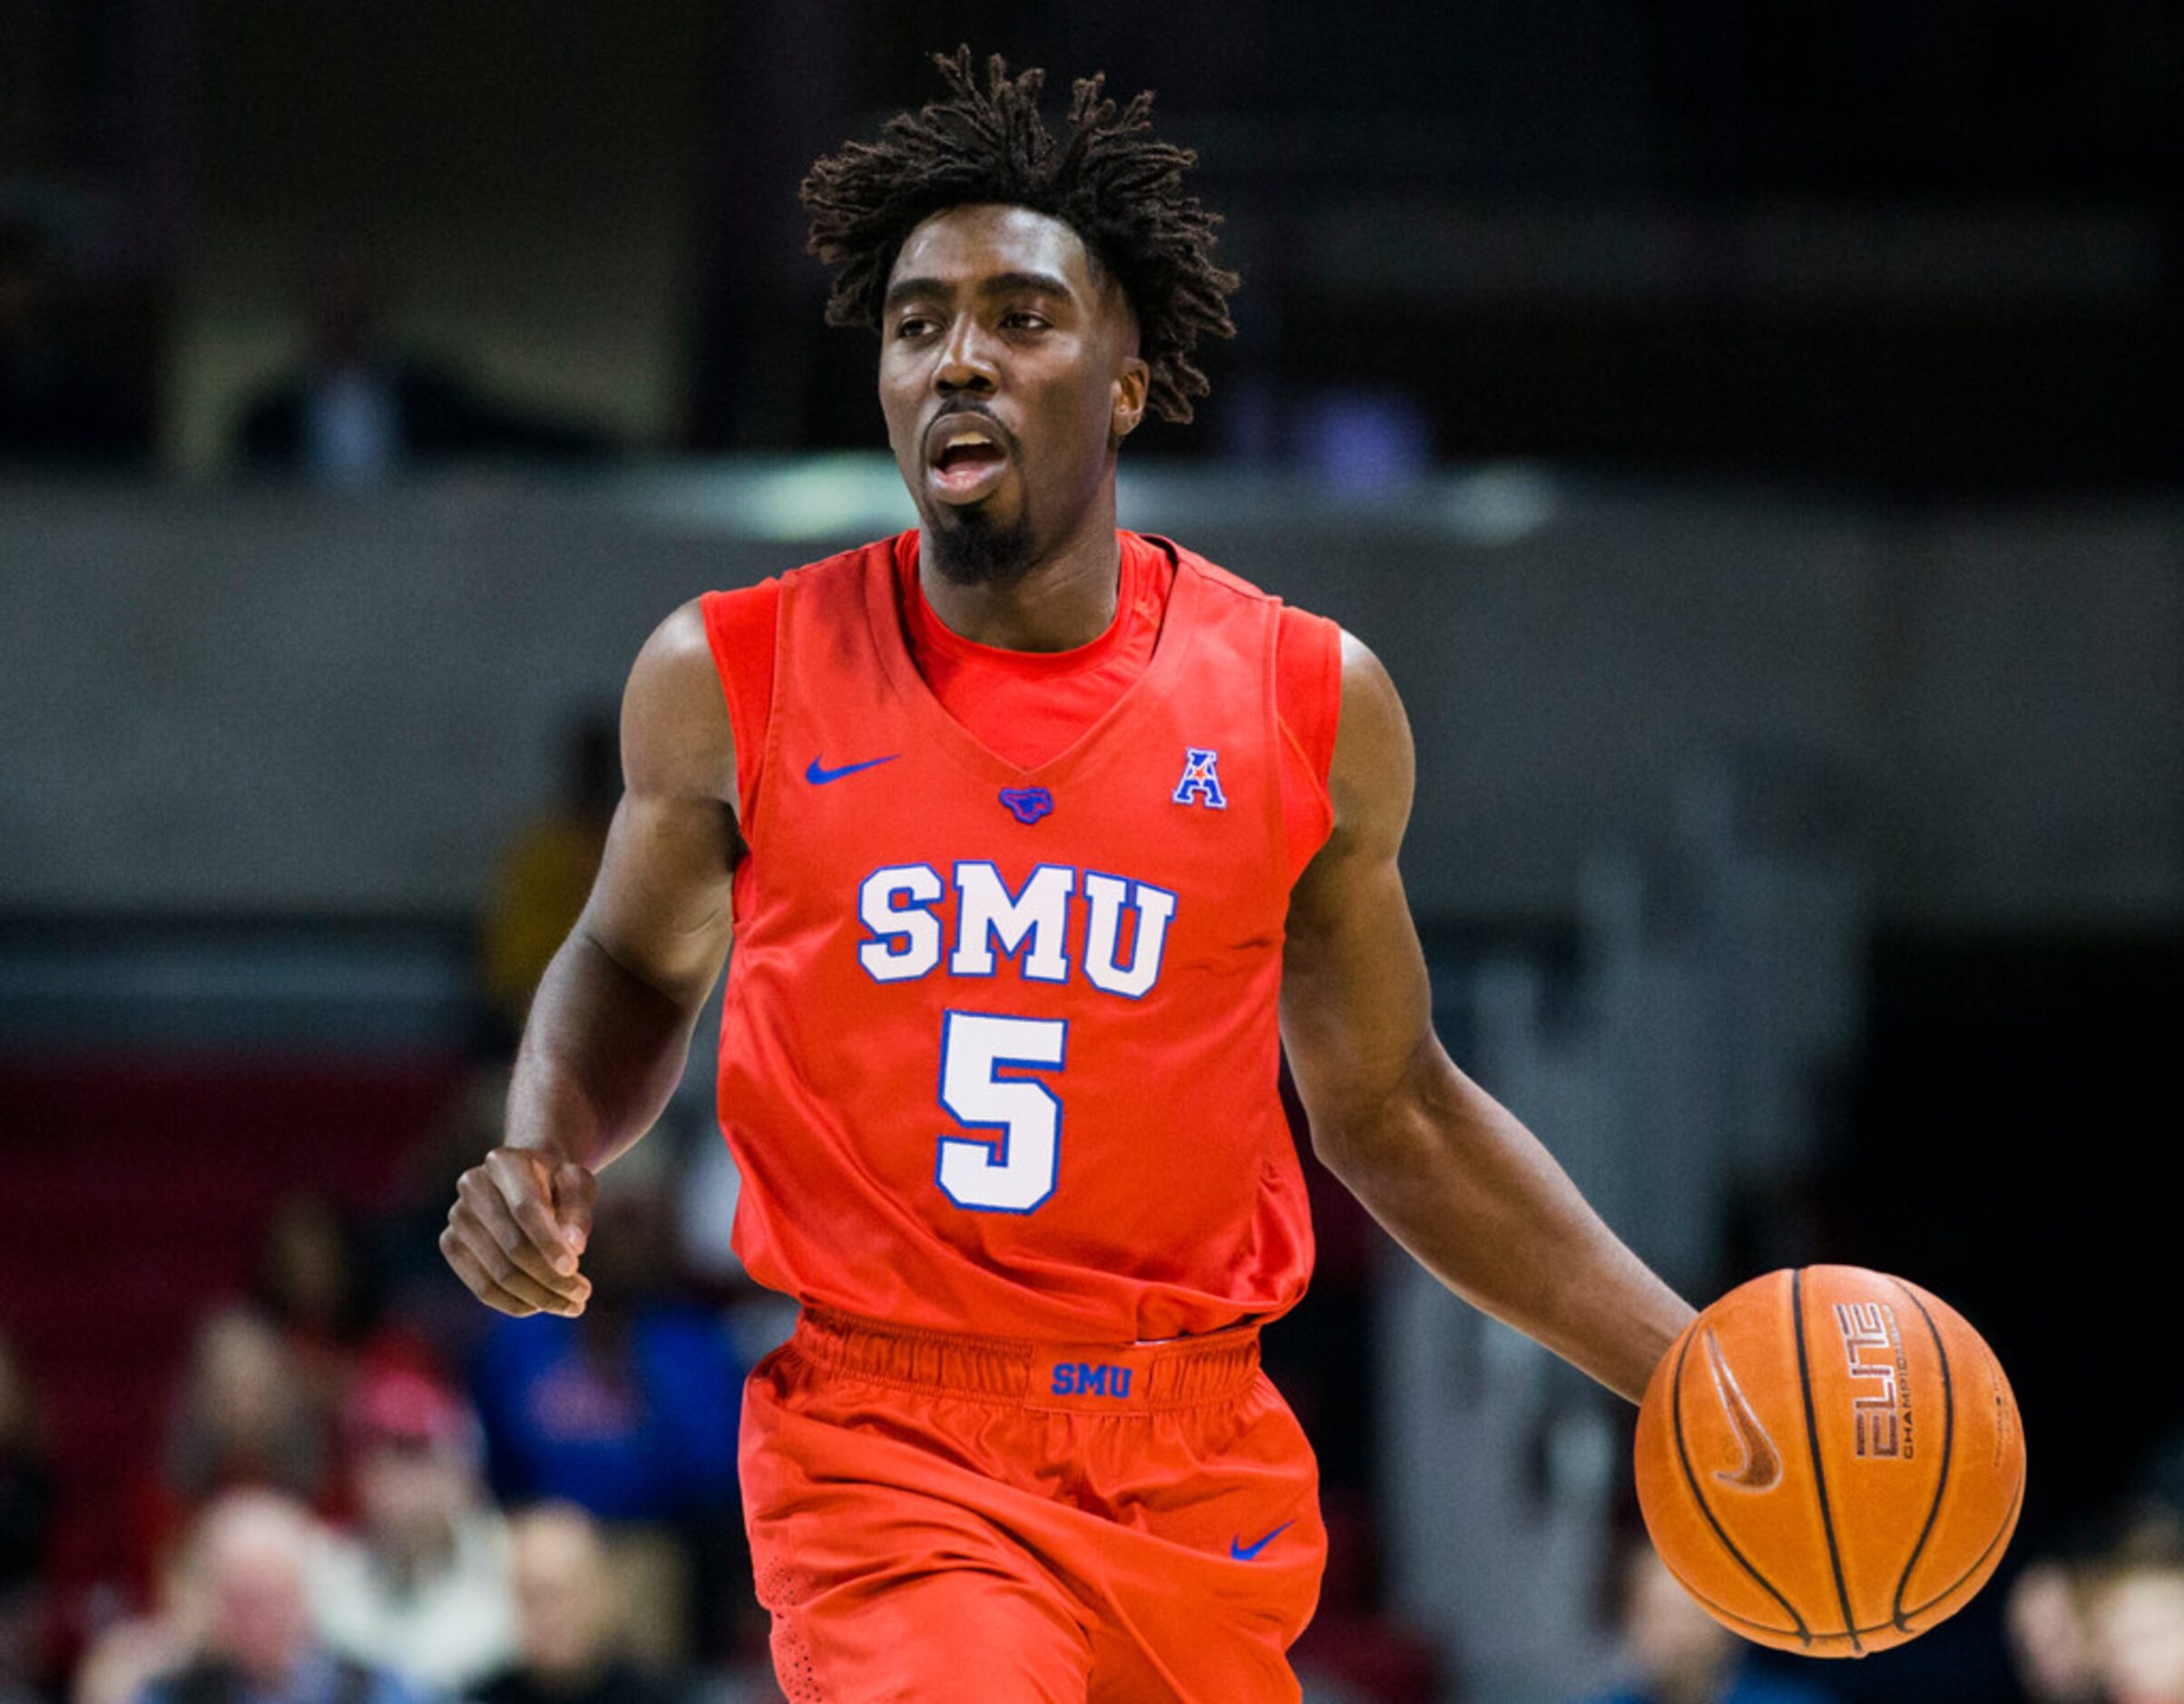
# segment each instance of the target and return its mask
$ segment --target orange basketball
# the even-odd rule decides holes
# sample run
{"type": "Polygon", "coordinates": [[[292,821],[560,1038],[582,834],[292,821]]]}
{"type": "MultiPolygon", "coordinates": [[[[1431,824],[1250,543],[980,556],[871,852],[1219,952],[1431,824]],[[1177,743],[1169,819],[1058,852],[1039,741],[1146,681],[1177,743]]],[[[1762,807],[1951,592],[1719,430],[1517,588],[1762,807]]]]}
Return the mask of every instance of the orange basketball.
{"type": "Polygon", "coordinates": [[[2014,1398],[1998,1363],[1980,1336],[1944,1301],[1904,1280],[1856,1267],[1819,1266],[1772,1273],[1738,1287],[1701,1312],[1670,1347],[1649,1384],[1638,1424],[1634,1464],[1640,1507],[1654,1544],[1669,1569],[1718,1621],[1757,1642],[1812,1656],[1858,1656],[1905,1642],[1962,1609],[1995,1569],[2019,1517],[2024,1482],[2024,1444],[2014,1398]]]}

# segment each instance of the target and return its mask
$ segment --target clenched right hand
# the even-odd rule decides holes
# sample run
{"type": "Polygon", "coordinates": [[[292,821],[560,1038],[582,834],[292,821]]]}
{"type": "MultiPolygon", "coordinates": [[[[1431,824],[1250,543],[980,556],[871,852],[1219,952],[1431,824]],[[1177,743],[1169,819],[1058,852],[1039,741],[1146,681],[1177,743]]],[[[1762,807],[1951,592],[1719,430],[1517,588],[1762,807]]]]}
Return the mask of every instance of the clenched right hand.
{"type": "Polygon", "coordinates": [[[439,1247],[455,1273],[486,1305],[517,1317],[543,1312],[572,1317],[582,1312],[593,1288],[577,1268],[592,1227],[596,1182],[593,1172],[573,1161],[559,1162],[534,1150],[501,1146],[462,1174],[439,1247]]]}

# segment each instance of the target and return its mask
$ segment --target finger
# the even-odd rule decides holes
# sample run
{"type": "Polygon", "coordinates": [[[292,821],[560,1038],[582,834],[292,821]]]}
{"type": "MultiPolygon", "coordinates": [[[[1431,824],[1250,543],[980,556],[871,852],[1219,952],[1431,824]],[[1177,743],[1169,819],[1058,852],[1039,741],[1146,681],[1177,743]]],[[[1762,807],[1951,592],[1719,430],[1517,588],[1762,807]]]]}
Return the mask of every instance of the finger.
{"type": "Polygon", "coordinates": [[[458,1204],[450,1219],[459,1223],[466,1218],[485,1232],[511,1262],[552,1292],[574,1298],[590,1287],[574,1272],[573,1263],[563,1260],[558,1236],[553,1243],[542,1248],[518,1221],[503,1196],[489,1180],[472,1181],[476,1173],[469,1173],[458,1184],[458,1204]]]}
{"type": "Polygon", "coordinates": [[[566,1246],[579,1257],[587,1246],[593,1224],[597,1189],[596,1176],[589,1170],[573,1162],[565,1162],[555,1170],[553,1180],[555,1210],[566,1246]]]}
{"type": "Polygon", "coordinates": [[[553,1271],[564,1275],[574,1274],[578,1256],[569,1249],[553,1208],[553,1177],[542,1158],[533,1152],[502,1147],[490,1151],[484,1168],[509,1212],[532,1245],[542,1252],[553,1271]]]}
{"type": "Polygon", "coordinates": [[[459,1233],[451,1226],[442,1231],[440,1245],[445,1259],[473,1294],[485,1304],[504,1313],[518,1318],[529,1317],[542,1310],[519,1298],[492,1279],[459,1233]]]}
{"type": "Polygon", "coordinates": [[[442,1241],[446,1249],[449,1236],[468,1258],[469,1267],[494,1288],[536,1310],[571,1317],[581,1312],[590,1289],[587,1281],[580,1292],[566,1294],[556,1292],[520,1268],[488,1233],[461,1213],[458,1208],[442,1241]]]}

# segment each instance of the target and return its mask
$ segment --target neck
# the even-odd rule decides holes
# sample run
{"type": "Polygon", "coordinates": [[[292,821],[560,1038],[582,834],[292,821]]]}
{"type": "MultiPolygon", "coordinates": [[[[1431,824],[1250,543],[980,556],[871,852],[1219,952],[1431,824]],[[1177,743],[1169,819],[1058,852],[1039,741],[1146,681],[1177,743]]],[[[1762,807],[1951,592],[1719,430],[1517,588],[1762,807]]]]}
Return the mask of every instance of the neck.
{"type": "Polygon", "coordinates": [[[1067,651],[1093,641],[1112,625],[1118,602],[1120,553],[1112,481],[1078,526],[1014,583],[961,584],[949,580],[935,568],[929,528],[922,532],[919,558],[920,584],[928,605],[945,626],[963,638],[998,648],[1039,652],[1067,651]]]}

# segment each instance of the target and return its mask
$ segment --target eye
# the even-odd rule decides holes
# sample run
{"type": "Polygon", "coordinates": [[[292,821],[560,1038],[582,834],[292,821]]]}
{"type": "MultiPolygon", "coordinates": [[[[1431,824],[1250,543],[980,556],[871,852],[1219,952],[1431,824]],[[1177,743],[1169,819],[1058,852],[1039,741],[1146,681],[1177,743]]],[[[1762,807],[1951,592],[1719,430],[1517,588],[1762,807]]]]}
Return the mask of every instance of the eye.
{"type": "Polygon", "coordinates": [[[926,316],[916,314],[908,314],[896,322],[893,335],[898,339],[913,338],[926,335],[934,328],[935,322],[926,316]]]}
{"type": "Polygon", "coordinates": [[[1006,329],[1036,330],[1050,328],[1051,321],[1044,316],[1031,309],[1015,309],[1004,316],[1002,323],[1006,329]]]}

